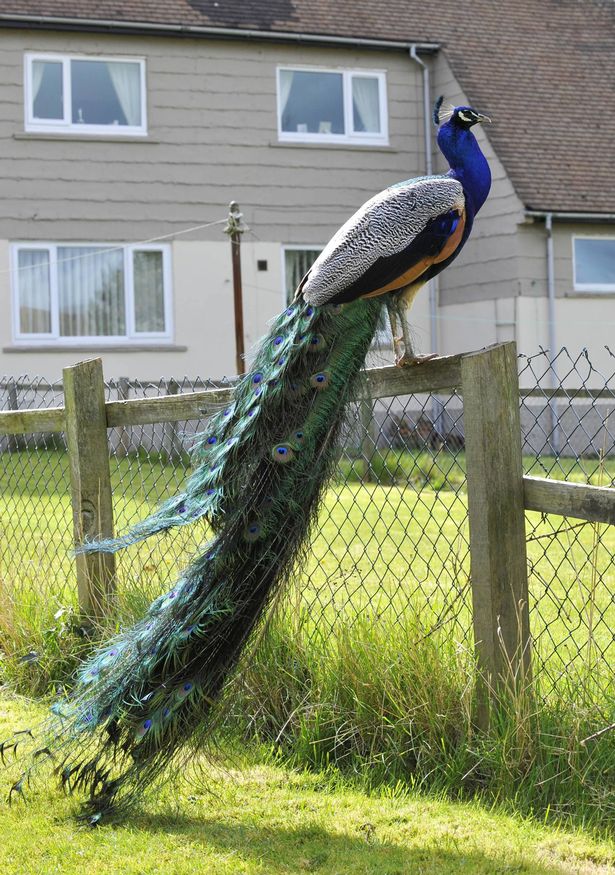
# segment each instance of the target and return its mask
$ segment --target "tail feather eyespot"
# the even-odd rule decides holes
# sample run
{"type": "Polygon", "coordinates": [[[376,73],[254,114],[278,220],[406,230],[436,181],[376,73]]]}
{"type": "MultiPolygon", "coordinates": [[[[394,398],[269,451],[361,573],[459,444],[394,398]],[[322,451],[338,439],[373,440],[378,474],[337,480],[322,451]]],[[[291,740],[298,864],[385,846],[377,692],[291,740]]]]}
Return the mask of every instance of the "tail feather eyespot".
{"type": "Polygon", "coordinates": [[[140,723],[135,732],[136,739],[141,739],[148,733],[151,728],[153,723],[152,719],[149,718],[140,723]]]}
{"type": "Polygon", "coordinates": [[[326,342],[324,338],[321,334],[313,334],[310,339],[308,348],[308,352],[312,353],[316,353],[326,348],[326,342]]]}
{"type": "Polygon", "coordinates": [[[295,455],[293,449],[289,444],[283,443],[275,446],[272,451],[272,457],[274,461],[280,464],[287,464],[293,460],[295,455]]]}
{"type": "Polygon", "coordinates": [[[323,371],[315,374],[310,378],[310,385],[319,391],[322,391],[329,387],[330,382],[330,378],[327,372],[323,371]]]}
{"type": "Polygon", "coordinates": [[[186,681],[180,686],[176,689],[175,694],[178,701],[181,701],[187,698],[192,692],[194,688],[194,685],[192,681],[186,681]]]}
{"type": "Polygon", "coordinates": [[[253,520],[246,525],[243,536],[245,541],[252,543],[260,539],[263,534],[263,526],[257,521],[253,520]]]}

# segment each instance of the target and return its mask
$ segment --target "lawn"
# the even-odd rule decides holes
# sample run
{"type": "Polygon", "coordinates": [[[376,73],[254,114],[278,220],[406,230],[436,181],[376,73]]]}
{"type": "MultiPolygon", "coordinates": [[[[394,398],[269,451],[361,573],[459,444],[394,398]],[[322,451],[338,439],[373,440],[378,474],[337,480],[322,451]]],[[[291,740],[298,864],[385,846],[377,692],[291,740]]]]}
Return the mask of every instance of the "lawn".
{"type": "MultiPolygon", "coordinates": [[[[181,875],[206,872],[215,875],[292,875],[309,872],[331,875],[510,875],[608,875],[615,872],[615,846],[605,839],[549,826],[485,808],[476,802],[454,803],[393,788],[377,794],[366,794],[340,781],[336,775],[289,770],[251,752],[218,758],[217,762],[166,789],[158,799],[146,804],[128,824],[91,830],[77,825],[71,816],[75,811],[75,801],[42,787],[30,790],[28,803],[15,802],[11,808],[0,801],[0,871],[5,875],[71,875],[86,871],[92,875],[143,875],[165,872],[181,875]]],[[[0,738],[14,725],[36,719],[41,709],[5,695],[0,706],[0,738]]]]}
{"type": "MultiPolygon", "coordinates": [[[[282,620],[275,623],[246,671],[247,682],[237,691],[236,728],[283,757],[285,762],[319,771],[333,764],[346,776],[354,772],[368,787],[418,787],[470,800],[477,793],[489,803],[506,801],[520,813],[609,829],[615,817],[615,732],[585,746],[581,740],[615,720],[613,678],[615,611],[615,529],[528,513],[531,628],[534,640],[534,689],[519,686],[502,705],[502,717],[482,740],[475,736],[472,717],[474,681],[466,496],[463,486],[463,456],[389,453],[383,486],[363,481],[347,459],[344,479],[333,483],[328,492],[307,562],[286,595],[282,620]]],[[[0,676],[23,692],[48,694],[69,678],[80,657],[91,647],[77,620],[68,470],[65,453],[3,453],[4,472],[0,476],[0,676]]],[[[111,630],[143,613],[146,603],[171,586],[176,575],[207,537],[206,526],[199,524],[132,548],[118,558],[119,616],[110,619],[111,630]]],[[[117,531],[142,518],[160,499],[181,489],[183,469],[155,457],[136,456],[112,461],[117,531]]],[[[594,469],[596,483],[614,472],[594,469]]]]}
{"type": "MultiPolygon", "coordinates": [[[[465,646],[471,644],[467,503],[463,483],[464,455],[391,452],[378,460],[383,485],[362,482],[348,460],[342,463],[346,480],[334,483],[327,495],[308,562],[289,597],[297,607],[308,606],[314,623],[326,628],[343,619],[346,623],[365,611],[402,613],[409,606],[426,612],[436,624],[446,623],[453,637],[465,646]]],[[[42,647],[41,633],[48,629],[51,641],[77,603],[72,551],[72,527],[66,454],[53,452],[3,454],[4,469],[0,477],[0,642],[16,628],[25,652],[42,647]]],[[[553,684],[571,664],[586,666],[615,659],[612,630],[615,626],[615,528],[528,513],[531,624],[539,662],[553,684]]],[[[122,618],[139,615],[152,598],[171,587],[175,577],[208,535],[205,525],[197,525],[136,547],[118,557],[118,588],[122,618]]],[[[117,531],[148,514],[158,501],[182,488],[183,467],[164,463],[160,456],[111,460],[117,531]]],[[[613,461],[600,473],[597,460],[584,460],[592,482],[612,478],[613,461]]],[[[586,477],[571,460],[562,460],[558,473],[574,480],[586,477]]],[[[536,471],[537,461],[528,457],[525,469],[536,471]]]]}

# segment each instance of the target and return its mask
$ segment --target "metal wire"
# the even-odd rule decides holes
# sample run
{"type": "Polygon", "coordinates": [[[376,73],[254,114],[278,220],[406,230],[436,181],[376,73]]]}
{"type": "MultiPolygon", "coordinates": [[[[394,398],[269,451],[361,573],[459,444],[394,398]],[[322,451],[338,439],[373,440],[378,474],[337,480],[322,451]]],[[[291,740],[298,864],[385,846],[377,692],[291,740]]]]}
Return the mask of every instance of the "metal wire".
{"type": "MultiPolygon", "coordinates": [[[[397,397],[385,400],[364,399],[350,407],[336,475],[326,497],[306,565],[301,570],[290,597],[295,607],[305,610],[319,635],[340,621],[350,625],[368,612],[398,620],[410,611],[420,615],[423,628],[445,630],[458,645],[471,648],[473,641],[462,397],[456,394],[397,397]]],[[[534,675],[544,696],[586,677],[603,694],[612,687],[612,665],[615,658],[615,527],[528,511],[527,528],[531,631],[533,640],[534,675]]],[[[63,435],[0,436],[0,586],[0,595],[9,589],[21,599],[46,598],[54,610],[76,602],[68,462],[63,435]]],[[[597,485],[615,486],[615,358],[607,349],[608,373],[595,369],[586,351],[574,356],[564,348],[554,358],[545,351],[519,360],[525,473],[597,485]]],[[[162,499],[179,491],[189,470],[188,450],[193,436],[207,425],[205,420],[110,429],[109,440],[116,532],[142,518],[162,499]]],[[[118,557],[119,611],[124,623],[141,612],[149,600],[167,589],[209,534],[204,523],[132,548],[118,557]]],[[[0,397],[3,409],[59,406],[62,402],[62,386],[33,377],[0,378],[0,397]]],[[[107,398],[113,400],[216,388],[226,381],[181,378],[146,382],[122,379],[107,382],[107,398]]]]}

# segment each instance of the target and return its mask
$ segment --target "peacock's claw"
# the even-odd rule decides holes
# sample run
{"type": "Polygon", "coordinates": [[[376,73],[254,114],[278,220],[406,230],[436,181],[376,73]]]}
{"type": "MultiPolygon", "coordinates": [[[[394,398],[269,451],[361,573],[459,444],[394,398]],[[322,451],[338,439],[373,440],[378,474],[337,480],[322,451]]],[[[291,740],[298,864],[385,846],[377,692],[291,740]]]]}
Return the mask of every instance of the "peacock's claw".
{"type": "Polygon", "coordinates": [[[416,366],[432,360],[438,358],[438,354],[435,353],[431,354],[418,355],[414,354],[403,353],[402,355],[396,358],[395,364],[399,367],[416,366]]]}

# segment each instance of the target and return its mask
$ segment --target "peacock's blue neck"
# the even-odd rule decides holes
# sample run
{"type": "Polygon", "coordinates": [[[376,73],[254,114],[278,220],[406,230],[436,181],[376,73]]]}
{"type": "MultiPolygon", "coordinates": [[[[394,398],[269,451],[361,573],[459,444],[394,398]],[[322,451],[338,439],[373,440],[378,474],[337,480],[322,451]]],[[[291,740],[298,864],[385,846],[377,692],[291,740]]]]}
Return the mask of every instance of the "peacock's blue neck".
{"type": "Polygon", "coordinates": [[[476,139],[470,130],[462,128],[452,121],[442,125],[438,133],[438,144],[442,152],[449,162],[450,168],[449,175],[459,180],[463,187],[470,212],[475,215],[482,206],[488,196],[491,185],[491,175],[489,165],[480,148],[476,139]]]}

